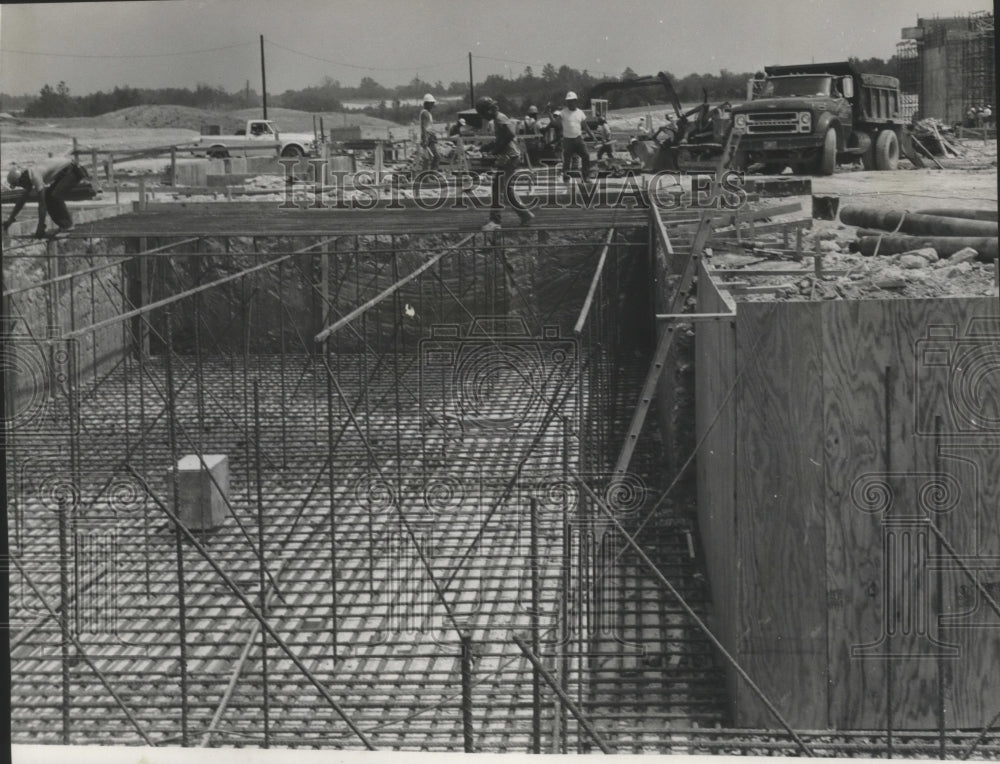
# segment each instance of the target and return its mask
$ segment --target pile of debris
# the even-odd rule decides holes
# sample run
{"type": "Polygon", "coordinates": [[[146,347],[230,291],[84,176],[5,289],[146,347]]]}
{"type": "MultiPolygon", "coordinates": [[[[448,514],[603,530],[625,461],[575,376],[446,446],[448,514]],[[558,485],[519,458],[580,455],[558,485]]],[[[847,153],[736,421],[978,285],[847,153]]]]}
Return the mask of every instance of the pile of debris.
{"type": "Polygon", "coordinates": [[[926,118],[914,122],[910,128],[910,136],[914,145],[921,154],[929,158],[938,157],[956,157],[964,155],[950,139],[952,128],[935,118],[926,118]]]}

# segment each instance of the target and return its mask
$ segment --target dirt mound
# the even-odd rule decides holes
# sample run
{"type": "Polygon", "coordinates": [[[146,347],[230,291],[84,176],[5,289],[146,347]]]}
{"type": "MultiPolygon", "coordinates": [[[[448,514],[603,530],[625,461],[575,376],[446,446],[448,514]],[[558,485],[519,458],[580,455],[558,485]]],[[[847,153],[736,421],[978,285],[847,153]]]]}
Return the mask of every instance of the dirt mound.
{"type": "MultiPolygon", "coordinates": [[[[228,112],[220,112],[177,105],[143,105],[122,109],[92,119],[102,121],[107,127],[175,128],[198,130],[204,125],[220,125],[224,134],[230,134],[245,126],[246,120],[261,117],[261,109],[254,108],[228,112]]],[[[313,128],[313,113],[277,107],[268,109],[268,118],[276,122],[280,130],[288,132],[310,132],[313,128]]],[[[374,125],[389,126],[395,123],[361,114],[337,113],[326,113],[322,115],[325,128],[347,125],[374,125]]]]}

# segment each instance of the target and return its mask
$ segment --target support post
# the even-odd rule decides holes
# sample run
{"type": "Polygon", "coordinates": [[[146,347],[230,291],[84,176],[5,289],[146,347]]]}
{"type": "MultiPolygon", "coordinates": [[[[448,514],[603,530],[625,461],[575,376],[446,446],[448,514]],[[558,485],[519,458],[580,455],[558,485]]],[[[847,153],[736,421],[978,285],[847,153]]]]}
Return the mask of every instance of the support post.
{"type": "MultiPolygon", "coordinates": [[[[530,497],[530,554],[531,576],[531,628],[532,650],[536,655],[540,655],[539,614],[541,597],[538,546],[538,509],[536,497],[530,497]]],[[[533,666],[532,683],[532,753],[541,754],[541,679],[538,669],[533,666]]]]}
{"type": "Polygon", "coordinates": [[[474,743],[472,711],[472,644],[471,637],[466,634],[461,634],[461,675],[462,697],[462,714],[464,749],[466,753],[474,753],[474,743]]]}

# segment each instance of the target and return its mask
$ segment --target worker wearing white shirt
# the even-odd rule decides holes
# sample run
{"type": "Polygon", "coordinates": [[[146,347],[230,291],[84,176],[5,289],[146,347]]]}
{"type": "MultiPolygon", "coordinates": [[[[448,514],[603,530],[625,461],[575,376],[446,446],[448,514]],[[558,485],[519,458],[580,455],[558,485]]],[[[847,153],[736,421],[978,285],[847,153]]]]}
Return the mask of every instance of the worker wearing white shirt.
{"type": "Polygon", "coordinates": [[[588,179],[590,168],[590,157],[583,138],[584,132],[593,139],[593,135],[586,123],[586,115],[578,106],[578,98],[574,91],[569,91],[565,99],[566,107],[561,112],[561,119],[563,139],[563,180],[568,182],[573,156],[577,155],[581,157],[583,178],[588,179]]]}

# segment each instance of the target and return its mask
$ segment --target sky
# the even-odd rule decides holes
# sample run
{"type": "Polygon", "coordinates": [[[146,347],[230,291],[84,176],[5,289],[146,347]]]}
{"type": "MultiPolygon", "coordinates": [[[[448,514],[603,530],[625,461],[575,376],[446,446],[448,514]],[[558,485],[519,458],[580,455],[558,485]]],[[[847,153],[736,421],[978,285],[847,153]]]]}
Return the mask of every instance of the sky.
{"type": "Polygon", "coordinates": [[[989,0],[521,0],[149,0],[138,2],[50,3],[3,3],[0,7],[0,90],[9,94],[37,93],[43,85],[65,81],[74,95],[117,87],[195,87],[199,82],[236,91],[248,82],[260,91],[260,34],[264,34],[268,93],[320,84],[326,76],[354,86],[366,75],[388,87],[409,82],[415,75],[428,82],[468,81],[468,52],[472,53],[476,81],[489,74],[518,75],[530,64],[537,75],[546,61],[613,77],[629,67],[641,75],[666,70],[680,77],[692,72],[753,71],[764,65],[892,56],[903,27],[915,25],[918,17],[948,16],[993,9],[989,0]]]}

